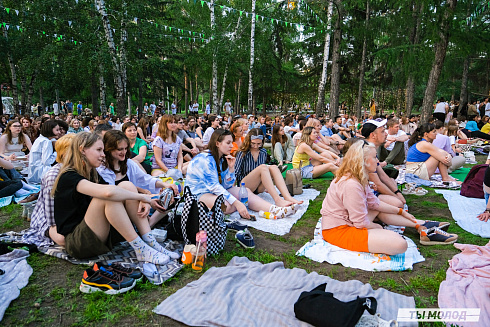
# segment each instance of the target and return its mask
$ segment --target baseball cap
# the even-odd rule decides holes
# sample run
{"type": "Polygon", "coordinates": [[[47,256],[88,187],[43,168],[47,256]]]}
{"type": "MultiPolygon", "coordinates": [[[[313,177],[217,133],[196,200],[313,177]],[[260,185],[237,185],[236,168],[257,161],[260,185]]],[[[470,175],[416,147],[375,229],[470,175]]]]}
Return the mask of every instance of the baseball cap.
{"type": "Polygon", "coordinates": [[[365,138],[369,138],[369,135],[377,129],[377,128],[385,126],[387,122],[387,119],[384,119],[378,118],[375,120],[370,120],[365,123],[362,127],[361,131],[361,135],[365,138]]]}

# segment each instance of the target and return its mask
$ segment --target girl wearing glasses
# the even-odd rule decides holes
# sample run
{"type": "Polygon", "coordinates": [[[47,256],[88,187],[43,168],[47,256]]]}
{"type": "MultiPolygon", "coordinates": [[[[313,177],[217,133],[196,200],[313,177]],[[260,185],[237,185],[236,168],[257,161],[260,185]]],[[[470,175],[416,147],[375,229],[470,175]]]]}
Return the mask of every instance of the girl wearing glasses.
{"type": "Polygon", "coordinates": [[[7,160],[14,160],[16,156],[23,156],[26,154],[21,150],[26,147],[30,152],[32,146],[31,141],[27,135],[22,132],[22,127],[21,123],[17,120],[11,120],[7,125],[4,133],[0,138],[0,156],[7,160]]]}
{"type": "Polygon", "coordinates": [[[275,203],[279,207],[287,207],[296,204],[301,204],[302,202],[295,199],[289,193],[281,172],[277,165],[266,165],[268,155],[266,150],[262,147],[264,137],[260,128],[253,128],[247,135],[236,156],[236,173],[237,185],[243,182],[247,188],[256,194],[266,191],[271,195],[275,203]],[[281,199],[275,187],[276,185],[283,197],[281,199]]]}

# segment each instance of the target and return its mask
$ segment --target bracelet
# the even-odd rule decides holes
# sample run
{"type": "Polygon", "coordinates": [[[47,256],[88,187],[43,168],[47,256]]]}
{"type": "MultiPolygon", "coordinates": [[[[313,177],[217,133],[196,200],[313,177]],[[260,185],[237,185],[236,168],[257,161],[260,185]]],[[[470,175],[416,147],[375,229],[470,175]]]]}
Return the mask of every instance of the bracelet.
{"type": "Polygon", "coordinates": [[[403,209],[401,208],[399,208],[398,215],[402,215],[403,213],[403,209]]]}
{"type": "Polygon", "coordinates": [[[400,193],[402,192],[398,189],[393,193],[396,194],[400,193]]]}
{"type": "Polygon", "coordinates": [[[484,214],[486,212],[490,213],[490,209],[485,209],[484,214]]]}

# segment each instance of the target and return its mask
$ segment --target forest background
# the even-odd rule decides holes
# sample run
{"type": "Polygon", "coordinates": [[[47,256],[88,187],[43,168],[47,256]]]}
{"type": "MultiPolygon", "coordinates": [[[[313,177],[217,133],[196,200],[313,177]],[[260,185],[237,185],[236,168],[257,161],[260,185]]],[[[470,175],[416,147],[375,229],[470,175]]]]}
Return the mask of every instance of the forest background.
{"type": "Polygon", "coordinates": [[[187,110],[190,101],[197,98],[202,108],[206,100],[211,102],[213,112],[220,112],[226,99],[230,99],[236,112],[261,112],[276,106],[285,112],[296,105],[301,106],[307,103],[318,113],[323,112],[329,102],[331,117],[338,112],[340,103],[344,103],[352,114],[361,115],[361,106],[367,107],[373,96],[382,109],[409,115],[414,110],[422,112],[422,121],[431,115],[434,101],[442,95],[448,100],[459,100],[461,108],[470,100],[483,99],[490,94],[489,76],[490,70],[490,1],[460,0],[410,0],[388,1],[371,0],[327,1],[185,0],[181,1],[149,0],[47,0],[39,1],[17,0],[0,0],[0,80],[2,96],[12,96],[16,110],[24,113],[33,103],[40,102],[43,107],[69,98],[75,104],[80,101],[96,113],[106,111],[109,104],[114,102],[118,116],[126,115],[129,104],[142,109],[145,102],[163,101],[166,108],[175,98],[182,112],[187,110]]]}

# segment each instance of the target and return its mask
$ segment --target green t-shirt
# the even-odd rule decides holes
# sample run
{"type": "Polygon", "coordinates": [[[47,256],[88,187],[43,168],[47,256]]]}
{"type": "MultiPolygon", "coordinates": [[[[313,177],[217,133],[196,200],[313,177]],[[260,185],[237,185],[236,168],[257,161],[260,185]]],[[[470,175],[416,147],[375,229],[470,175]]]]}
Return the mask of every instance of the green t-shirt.
{"type": "Polygon", "coordinates": [[[147,153],[143,162],[151,166],[151,160],[150,162],[151,155],[150,155],[148,150],[147,143],[143,140],[137,137],[136,140],[135,144],[130,150],[136,154],[137,155],[139,155],[139,149],[143,146],[147,147],[147,153]]]}

